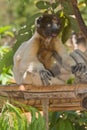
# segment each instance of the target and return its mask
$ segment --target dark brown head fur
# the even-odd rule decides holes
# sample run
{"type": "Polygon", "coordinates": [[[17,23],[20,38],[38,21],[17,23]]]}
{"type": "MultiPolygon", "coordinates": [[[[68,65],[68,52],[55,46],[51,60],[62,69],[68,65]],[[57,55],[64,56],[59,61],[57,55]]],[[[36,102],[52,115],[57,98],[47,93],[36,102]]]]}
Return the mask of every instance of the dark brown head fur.
{"type": "Polygon", "coordinates": [[[38,18],[37,18],[36,22],[36,26],[37,32],[41,35],[46,38],[49,37],[54,37],[58,35],[61,29],[61,23],[60,18],[57,17],[57,16],[50,14],[45,14],[43,15],[38,18]]]}

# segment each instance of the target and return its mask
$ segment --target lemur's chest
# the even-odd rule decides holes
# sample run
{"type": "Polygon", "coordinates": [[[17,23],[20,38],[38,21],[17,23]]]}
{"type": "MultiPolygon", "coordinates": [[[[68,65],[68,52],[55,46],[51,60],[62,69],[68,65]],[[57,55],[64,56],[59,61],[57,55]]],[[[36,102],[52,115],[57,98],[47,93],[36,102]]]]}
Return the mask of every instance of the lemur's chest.
{"type": "Polygon", "coordinates": [[[53,59],[53,55],[55,48],[54,50],[54,46],[53,42],[46,43],[45,41],[45,43],[41,43],[39,47],[38,53],[38,57],[39,61],[43,63],[48,69],[49,67],[52,63],[53,59]]]}
{"type": "Polygon", "coordinates": [[[39,45],[38,55],[39,54],[40,54],[44,52],[44,51],[48,52],[46,53],[53,52],[54,48],[54,44],[53,41],[49,40],[43,40],[45,41],[42,40],[39,45]]]}

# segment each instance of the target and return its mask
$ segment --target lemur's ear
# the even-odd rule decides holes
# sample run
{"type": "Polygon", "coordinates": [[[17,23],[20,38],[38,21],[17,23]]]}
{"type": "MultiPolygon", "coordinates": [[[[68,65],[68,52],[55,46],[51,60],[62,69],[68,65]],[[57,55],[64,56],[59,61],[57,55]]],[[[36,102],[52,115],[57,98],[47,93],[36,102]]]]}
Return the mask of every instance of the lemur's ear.
{"type": "Polygon", "coordinates": [[[35,25],[36,27],[40,27],[41,19],[42,21],[43,16],[41,16],[35,19],[35,25]]]}

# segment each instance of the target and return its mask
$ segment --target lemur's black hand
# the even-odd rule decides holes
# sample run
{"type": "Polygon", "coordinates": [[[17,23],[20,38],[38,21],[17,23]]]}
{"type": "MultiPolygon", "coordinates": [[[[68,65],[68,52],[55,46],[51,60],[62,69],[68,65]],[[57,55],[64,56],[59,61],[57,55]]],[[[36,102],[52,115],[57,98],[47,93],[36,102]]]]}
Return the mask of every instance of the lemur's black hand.
{"type": "Polygon", "coordinates": [[[45,85],[46,86],[50,84],[49,79],[50,81],[52,76],[53,77],[52,73],[49,71],[45,69],[44,70],[40,70],[40,73],[39,71],[41,79],[44,86],[45,85]]]}
{"type": "Polygon", "coordinates": [[[74,66],[72,66],[72,73],[76,75],[80,75],[83,74],[86,70],[86,65],[83,63],[79,63],[74,66]]]}

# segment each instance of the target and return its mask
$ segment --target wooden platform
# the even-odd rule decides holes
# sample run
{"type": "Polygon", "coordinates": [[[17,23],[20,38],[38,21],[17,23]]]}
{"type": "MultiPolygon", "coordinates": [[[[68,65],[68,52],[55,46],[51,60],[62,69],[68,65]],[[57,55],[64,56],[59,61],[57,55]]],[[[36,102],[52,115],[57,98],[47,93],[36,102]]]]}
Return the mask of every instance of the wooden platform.
{"type": "Polygon", "coordinates": [[[69,85],[65,85],[49,86],[46,87],[42,86],[38,86],[26,85],[22,85],[12,84],[10,85],[6,85],[2,86],[1,84],[0,89],[0,97],[1,95],[0,101],[2,106],[3,102],[4,101],[9,100],[12,104],[15,101],[29,105],[33,106],[37,108],[42,109],[42,105],[41,101],[44,99],[49,99],[49,110],[52,111],[69,110],[80,110],[87,109],[87,84],[83,84],[69,85]]]}

